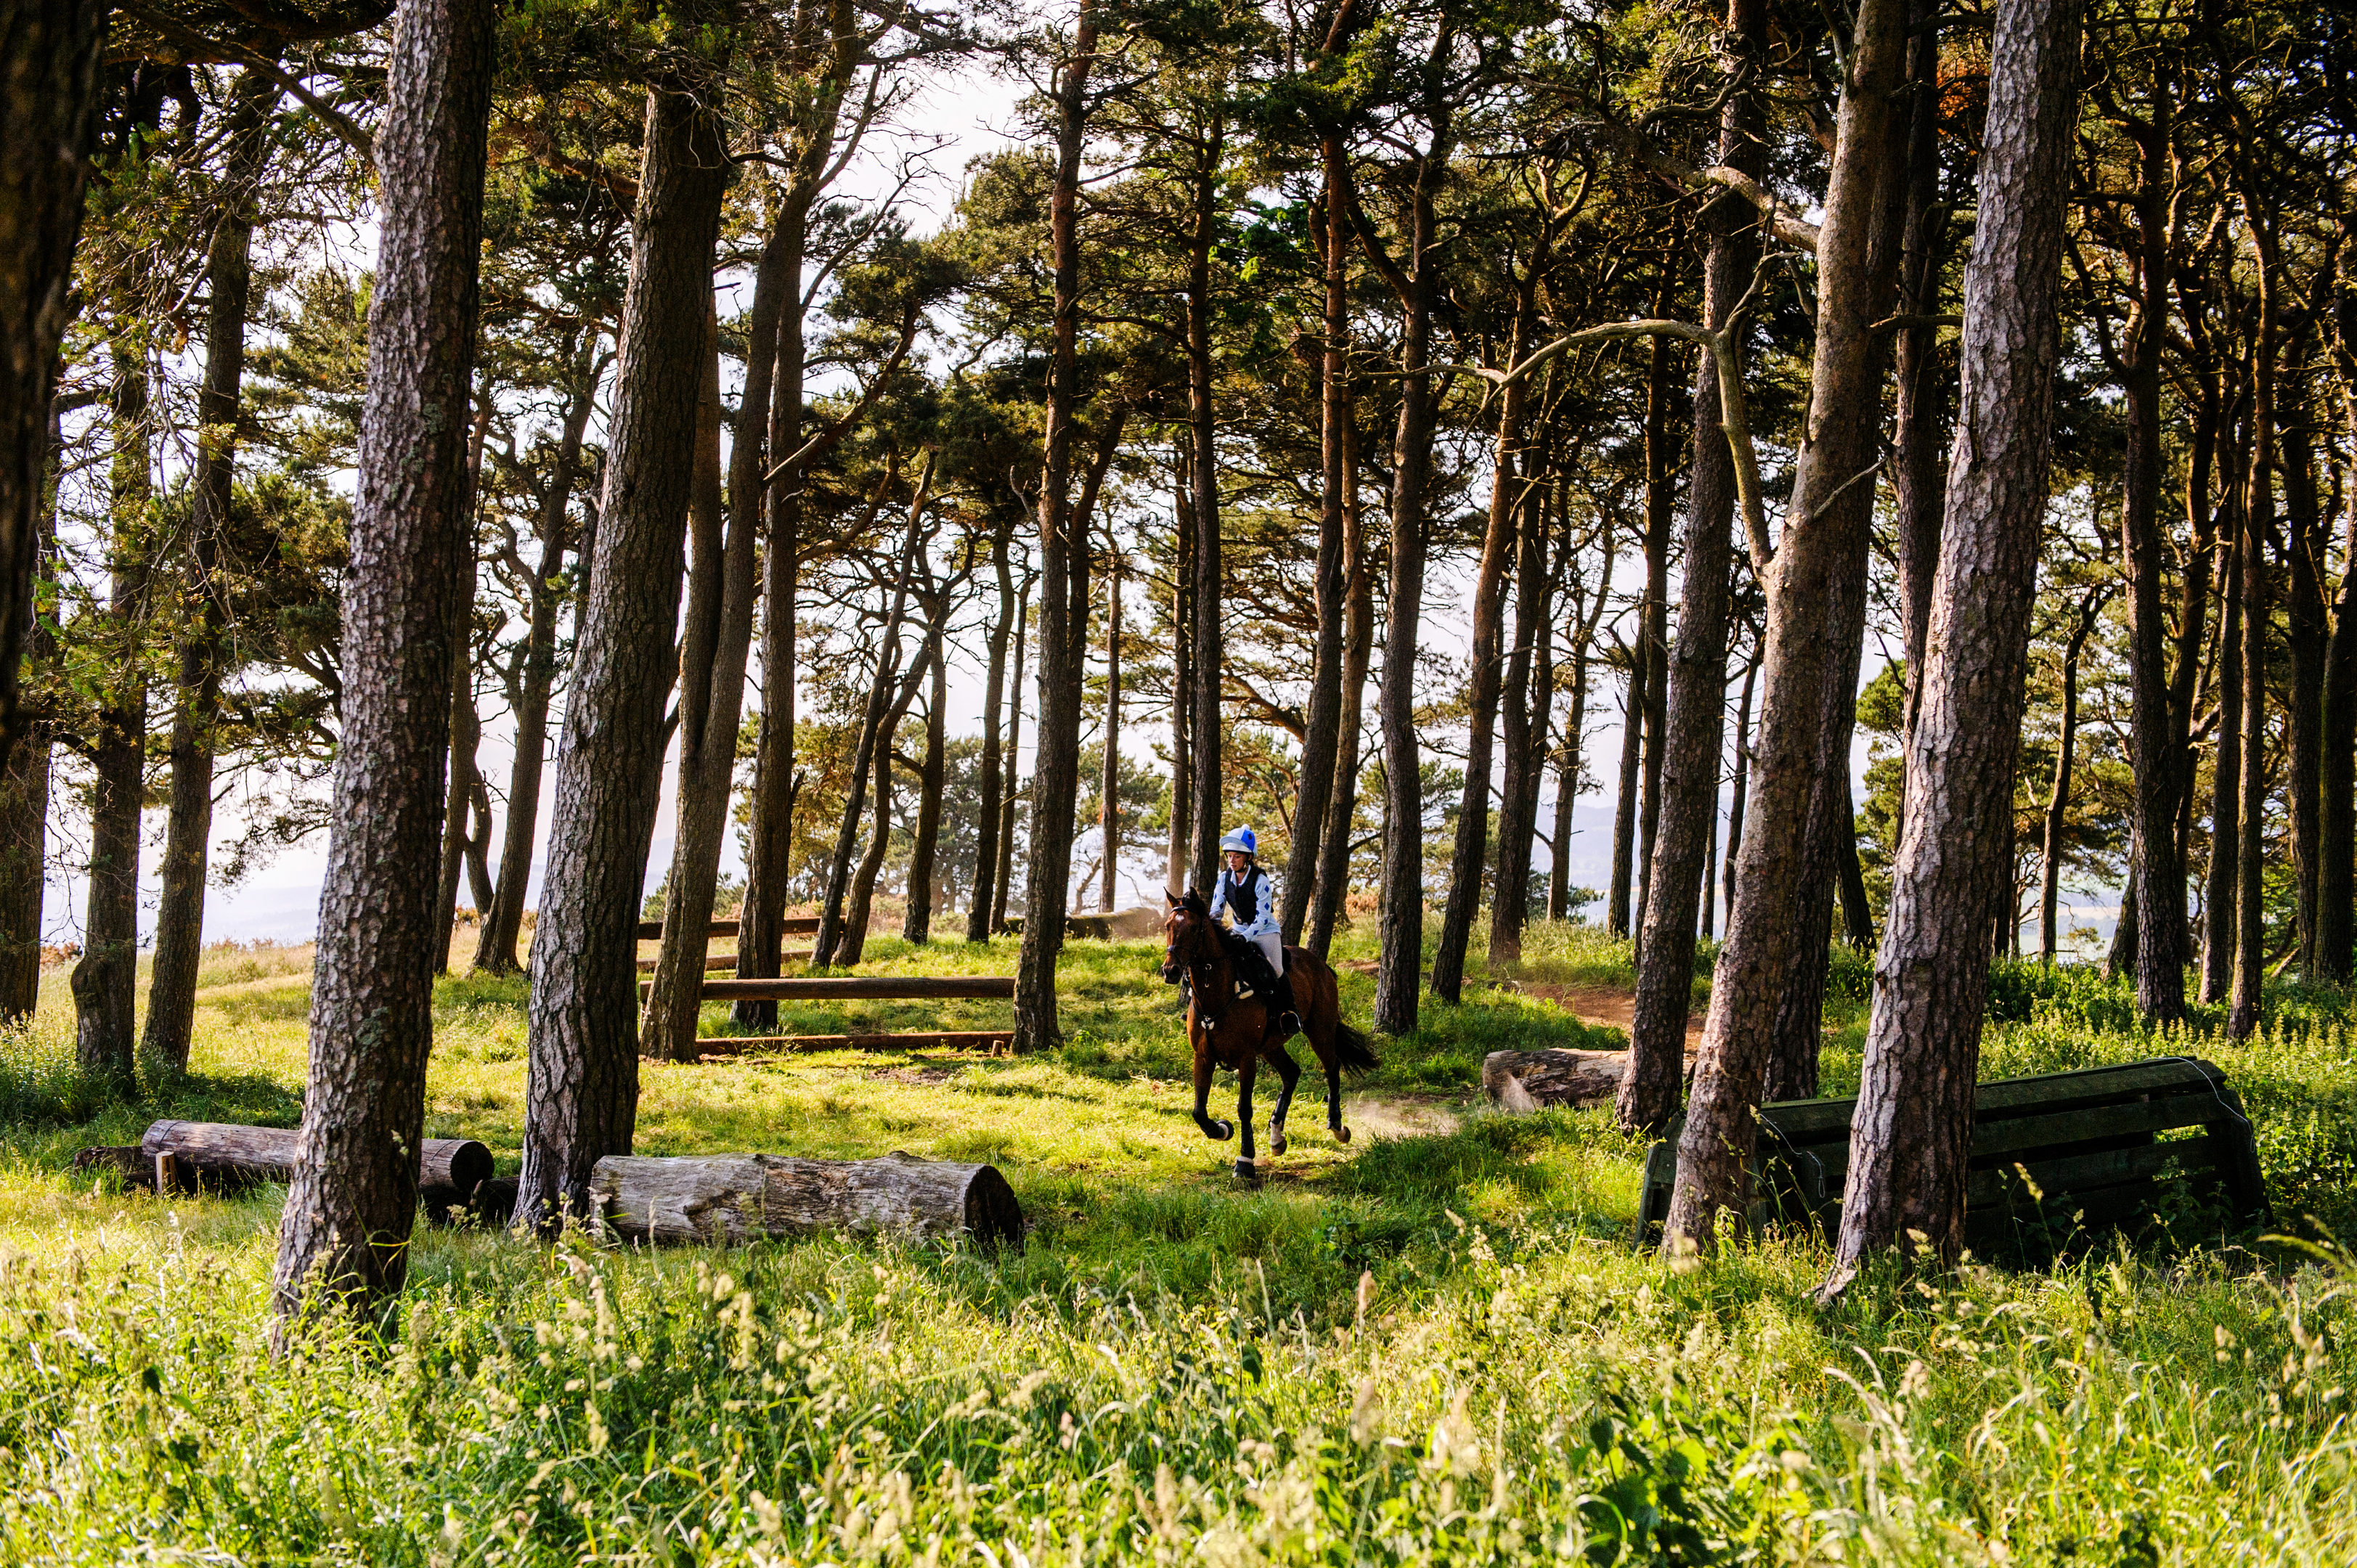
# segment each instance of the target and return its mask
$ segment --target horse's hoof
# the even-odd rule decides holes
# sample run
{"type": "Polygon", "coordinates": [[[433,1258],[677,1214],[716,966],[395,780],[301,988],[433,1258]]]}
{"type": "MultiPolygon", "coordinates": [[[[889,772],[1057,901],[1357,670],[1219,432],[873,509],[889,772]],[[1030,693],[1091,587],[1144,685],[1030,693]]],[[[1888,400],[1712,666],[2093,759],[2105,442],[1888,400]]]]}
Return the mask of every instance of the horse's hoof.
{"type": "Polygon", "coordinates": [[[1281,1132],[1272,1127],[1269,1137],[1271,1154],[1283,1155],[1288,1150],[1288,1141],[1281,1132]]]}
{"type": "Polygon", "coordinates": [[[1254,1186],[1259,1185],[1260,1177],[1255,1161],[1241,1158],[1234,1162],[1233,1169],[1236,1178],[1243,1183],[1254,1186]]]}
{"type": "Polygon", "coordinates": [[[1333,1130],[1337,1142],[1346,1144],[1351,1141],[1351,1133],[1347,1125],[1341,1125],[1338,1124],[1333,1130]]]}
{"type": "Polygon", "coordinates": [[[1202,1130],[1207,1137],[1214,1141],[1226,1141],[1233,1135],[1234,1129],[1232,1123],[1224,1121],[1211,1120],[1202,1123],[1202,1130]]]}

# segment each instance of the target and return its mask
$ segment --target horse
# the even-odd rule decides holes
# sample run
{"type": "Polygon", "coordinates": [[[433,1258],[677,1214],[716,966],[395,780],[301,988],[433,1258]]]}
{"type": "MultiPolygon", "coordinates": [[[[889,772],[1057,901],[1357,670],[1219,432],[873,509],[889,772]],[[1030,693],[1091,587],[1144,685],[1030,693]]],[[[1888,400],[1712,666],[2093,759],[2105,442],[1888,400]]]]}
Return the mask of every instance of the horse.
{"type": "MultiPolygon", "coordinates": [[[[1282,1087],[1267,1127],[1272,1155],[1286,1152],[1285,1122],[1300,1072],[1264,998],[1238,998],[1227,936],[1213,920],[1200,895],[1190,889],[1183,898],[1166,894],[1166,952],[1161,972],[1166,984],[1190,982],[1187,1020],[1193,1058],[1194,1120],[1208,1138],[1225,1142],[1237,1126],[1208,1115],[1208,1098],[1215,1065],[1237,1073],[1242,1144],[1233,1171],[1246,1182],[1257,1179],[1253,1123],[1253,1087],[1258,1063],[1265,1059],[1277,1074],[1282,1087]]],[[[1380,1065],[1364,1036],[1342,1022],[1335,972],[1304,948],[1287,947],[1286,965],[1302,1028],[1326,1074],[1328,1124],[1337,1142],[1349,1143],[1351,1133],[1341,1119],[1341,1072],[1363,1073],[1380,1065]]]]}

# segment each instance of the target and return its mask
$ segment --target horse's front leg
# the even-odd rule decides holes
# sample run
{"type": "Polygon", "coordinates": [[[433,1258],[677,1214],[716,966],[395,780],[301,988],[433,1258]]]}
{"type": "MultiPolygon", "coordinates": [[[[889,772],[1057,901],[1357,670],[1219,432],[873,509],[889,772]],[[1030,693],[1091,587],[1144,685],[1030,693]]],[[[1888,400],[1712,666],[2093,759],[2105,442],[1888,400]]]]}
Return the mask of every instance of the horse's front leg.
{"type": "Polygon", "coordinates": [[[1280,1091],[1270,1119],[1268,1130],[1270,1148],[1273,1155],[1284,1155],[1288,1147],[1285,1124],[1301,1072],[1281,1042],[1271,1041],[1262,1052],[1280,1079],[1280,1091]]]}
{"type": "Polygon", "coordinates": [[[1230,1123],[1213,1119],[1208,1113],[1208,1101],[1214,1068],[1209,1029],[1200,1026],[1190,1013],[1188,1028],[1193,1044],[1193,1118],[1205,1135],[1213,1141],[1224,1141],[1233,1133],[1230,1123]]]}
{"type": "Polygon", "coordinates": [[[1247,1056],[1238,1067],[1238,1125],[1241,1131],[1241,1145],[1233,1169],[1238,1178],[1248,1182],[1258,1182],[1254,1139],[1253,1088],[1257,1063],[1256,1056],[1247,1056]]]}

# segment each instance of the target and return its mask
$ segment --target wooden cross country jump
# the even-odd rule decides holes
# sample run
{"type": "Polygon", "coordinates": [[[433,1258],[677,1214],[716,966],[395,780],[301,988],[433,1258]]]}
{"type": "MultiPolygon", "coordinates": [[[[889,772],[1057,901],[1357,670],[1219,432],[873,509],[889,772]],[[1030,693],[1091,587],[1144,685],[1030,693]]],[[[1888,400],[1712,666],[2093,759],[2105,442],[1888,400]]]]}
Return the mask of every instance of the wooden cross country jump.
{"type": "MultiPolygon", "coordinates": [[[[818,916],[789,917],[782,919],[780,927],[781,934],[791,936],[811,936],[816,933],[820,924],[818,916]]],[[[711,921],[706,939],[739,936],[740,921],[735,918],[721,918],[711,921]]],[[[660,940],[664,923],[658,919],[640,921],[637,929],[640,940],[660,940]]]]}

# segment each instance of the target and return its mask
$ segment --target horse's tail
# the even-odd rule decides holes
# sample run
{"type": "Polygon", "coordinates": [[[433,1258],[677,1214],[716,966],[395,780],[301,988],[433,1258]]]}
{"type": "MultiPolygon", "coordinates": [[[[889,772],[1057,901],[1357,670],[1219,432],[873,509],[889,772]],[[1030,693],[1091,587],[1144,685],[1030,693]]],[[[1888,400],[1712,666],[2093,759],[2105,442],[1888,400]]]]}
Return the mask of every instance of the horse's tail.
{"type": "Polygon", "coordinates": [[[1338,1020],[1335,1027],[1334,1050],[1341,1070],[1356,1075],[1363,1074],[1373,1070],[1381,1066],[1366,1036],[1348,1025],[1338,1020]]]}

